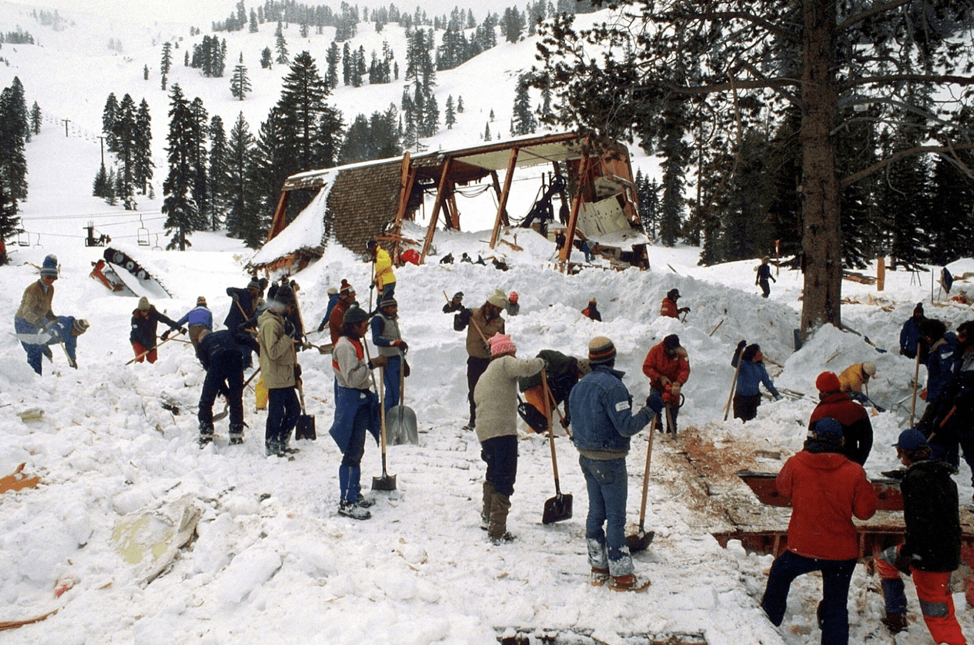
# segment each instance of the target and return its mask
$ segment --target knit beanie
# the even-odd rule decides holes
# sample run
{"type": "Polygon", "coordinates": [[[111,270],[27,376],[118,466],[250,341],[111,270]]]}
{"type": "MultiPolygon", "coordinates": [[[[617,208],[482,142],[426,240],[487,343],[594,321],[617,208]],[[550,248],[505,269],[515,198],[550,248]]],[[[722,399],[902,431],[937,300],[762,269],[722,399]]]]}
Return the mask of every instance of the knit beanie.
{"type": "Polygon", "coordinates": [[[76,319],[72,326],[71,332],[72,336],[79,336],[86,332],[90,325],[87,320],[83,319],[76,319]]]}
{"type": "Polygon", "coordinates": [[[196,305],[199,306],[206,306],[207,304],[206,300],[204,296],[200,296],[197,298],[196,305]]]}
{"type": "Polygon", "coordinates": [[[144,296],[139,299],[138,305],[138,310],[144,312],[150,310],[150,305],[149,301],[147,297],[144,296]]]}
{"type": "Polygon", "coordinates": [[[53,277],[57,278],[58,274],[57,263],[57,258],[53,255],[47,255],[43,261],[40,273],[41,277],[53,277]]]}
{"type": "Polygon", "coordinates": [[[588,347],[590,364],[593,366],[610,362],[616,355],[616,350],[613,343],[609,338],[603,336],[599,336],[592,339],[589,343],[588,347]]]}
{"type": "Polygon", "coordinates": [[[663,339],[663,343],[664,347],[668,350],[673,350],[680,347],[680,342],[678,336],[673,334],[667,336],[663,339]]]}
{"type": "Polygon", "coordinates": [[[492,305],[501,309],[505,308],[508,298],[506,293],[499,289],[496,289],[487,299],[487,303],[492,305]]]}
{"type": "Polygon", "coordinates": [[[516,348],[511,336],[497,333],[488,340],[491,357],[494,357],[507,354],[515,354],[516,348]]]}
{"type": "Polygon", "coordinates": [[[379,308],[382,309],[393,306],[398,306],[397,301],[391,296],[386,296],[379,304],[379,308]]]}
{"type": "Polygon", "coordinates": [[[330,296],[338,294],[338,288],[333,286],[328,288],[327,293],[330,296]]]}
{"type": "Polygon", "coordinates": [[[517,303],[519,298],[518,295],[515,291],[512,291],[509,297],[509,301],[513,303],[517,303]]]}
{"type": "Polygon", "coordinates": [[[259,291],[261,290],[260,283],[255,279],[253,279],[248,283],[247,288],[249,290],[254,290],[259,291]]]}
{"type": "Polygon", "coordinates": [[[343,279],[342,284],[340,290],[340,296],[346,297],[351,294],[354,290],[352,286],[343,279]]]}
{"type": "Polygon", "coordinates": [[[840,381],[835,373],[828,371],[820,374],[816,380],[816,387],[820,392],[827,393],[838,391],[841,389],[840,381]]]}
{"type": "Polygon", "coordinates": [[[922,303],[917,303],[916,307],[914,308],[913,315],[915,316],[919,315],[922,317],[924,314],[924,309],[922,303]]]}

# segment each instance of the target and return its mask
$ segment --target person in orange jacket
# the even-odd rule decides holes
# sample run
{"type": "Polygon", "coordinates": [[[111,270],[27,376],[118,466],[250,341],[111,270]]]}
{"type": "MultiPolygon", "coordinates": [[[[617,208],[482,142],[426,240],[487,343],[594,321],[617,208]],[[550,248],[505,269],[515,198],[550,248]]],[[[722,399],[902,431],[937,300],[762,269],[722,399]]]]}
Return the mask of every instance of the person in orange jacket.
{"type": "Polygon", "coordinates": [[[681,345],[677,335],[671,334],[649,350],[643,364],[642,371],[650,380],[651,391],[659,392],[666,405],[667,432],[677,434],[677,418],[681,403],[681,387],[689,379],[690,367],[686,350],[681,345]]]}
{"type": "Polygon", "coordinates": [[[678,289],[671,289],[661,303],[660,315],[665,317],[678,318],[681,313],[689,313],[690,309],[687,307],[677,308],[677,300],[681,297],[678,289]]]}

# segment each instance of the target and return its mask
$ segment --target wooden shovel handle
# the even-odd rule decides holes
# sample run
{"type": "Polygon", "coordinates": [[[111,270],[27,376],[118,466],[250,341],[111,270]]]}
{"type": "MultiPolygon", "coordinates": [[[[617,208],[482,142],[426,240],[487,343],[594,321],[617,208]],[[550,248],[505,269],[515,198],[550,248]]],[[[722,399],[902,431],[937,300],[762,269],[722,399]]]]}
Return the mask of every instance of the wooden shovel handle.
{"type": "Polygon", "coordinates": [[[648,481],[655,430],[659,416],[655,414],[650,425],[650,430],[648,442],[646,459],[643,482],[641,500],[639,526],[639,530],[643,531],[648,491],[648,481]]]}

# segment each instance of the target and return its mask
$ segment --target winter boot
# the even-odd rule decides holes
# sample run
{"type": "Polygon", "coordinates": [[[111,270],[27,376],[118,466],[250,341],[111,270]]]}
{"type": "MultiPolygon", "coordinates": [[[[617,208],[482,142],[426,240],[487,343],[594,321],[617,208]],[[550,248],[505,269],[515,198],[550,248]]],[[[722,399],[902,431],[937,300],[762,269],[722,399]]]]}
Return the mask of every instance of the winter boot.
{"type": "Polygon", "coordinates": [[[885,617],[880,621],[886,626],[890,633],[895,634],[902,632],[908,629],[908,622],[905,614],[891,613],[887,612],[885,617]]]}
{"type": "Polygon", "coordinates": [[[357,497],[356,505],[362,508],[368,508],[372,507],[375,503],[375,499],[371,497],[367,497],[360,492],[357,497]]]}
{"type": "Polygon", "coordinates": [[[485,531],[489,529],[491,508],[492,504],[492,499],[495,492],[494,484],[485,481],[483,484],[483,506],[481,516],[480,528],[485,531]]]}
{"type": "Polygon", "coordinates": [[[488,534],[489,539],[496,545],[512,541],[515,537],[506,530],[506,524],[507,518],[511,505],[510,496],[501,494],[495,491],[492,495],[489,521],[488,534]]]}
{"type": "Polygon", "coordinates": [[[366,509],[355,502],[343,500],[340,502],[338,514],[358,520],[365,520],[371,518],[371,513],[366,509]]]}
{"type": "Polygon", "coordinates": [[[629,574],[620,576],[612,576],[608,586],[614,591],[623,592],[634,592],[638,593],[643,592],[649,587],[651,583],[648,579],[644,581],[640,581],[634,574],[629,574]]]}
{"type": "Polygon", "coordinates": [[[214,433],[213,424],[200,423],[199,428],[200,435],[198,440],[198,444],[201,449],[204,448],[213,441],[214,433]]]}
{"type": "Polygon", "coordinates": [[[608,568],[591,567],[591,575],[590,582],[592,586],[600,587],[605,585],[609,581],[610,577],[608,568]]]}
{"type": "Polygon", "coordinates": [[[231,424],[229,430],[229,441],[230,445],[239,445],[243,444],[243,432],[244,424],[231,424]]]}

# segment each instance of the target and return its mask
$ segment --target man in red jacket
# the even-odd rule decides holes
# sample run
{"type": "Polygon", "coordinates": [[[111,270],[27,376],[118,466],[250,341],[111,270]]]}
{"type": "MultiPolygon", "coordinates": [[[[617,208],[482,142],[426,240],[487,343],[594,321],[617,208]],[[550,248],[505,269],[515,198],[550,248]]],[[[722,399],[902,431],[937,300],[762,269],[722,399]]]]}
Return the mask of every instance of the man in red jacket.
{"type": "Polygon", "coordinates": [[[671,289],[661,303],[661,308],[660,315],[665,317],[678,318],[680,314],[689,313],[690,309],[687,307],[677,308],[677,300],[681,297],[678,289],[671,289]]]}
{"type": "Polygon", "coordinates": [[[677,418],[681,403],[681,387],[688,380],[690,369],[687,352],[681,345],[677,335],[671,334],[663,339],[663,341],[650,349],[644,361],[643,372],[650,380],[651,391],[657,391],[661,396],[666,406],[667,427],[666,432],[676,434],[677,430],[677,418]]]}
{"type": "Polygon", "coordinates": [[[841,453],[853,461],[863,466],[869,455],[873,442],[873,431],[868,414],[864,407],[852,399],[849,394],[840,390],[840,379],[832,372],[822,372],[816,380],[816,386],[820,393],[820,402],[811,415],[808,429],[813,430],[818,421],[827,417],[837,420],[842,426],[844,443],[841,453]]]}
{"type": "Polygon", "coordinates": [[[792,498],[793,510],[788,530],[787,550],[778,557],[772,566],[761,606],[775,626],[780,626],[784,617],[790,585],[797,576],[821,570],[823,579],[823,598],[818,607],[818,621],[822,631],[821,644],[826,645],[847,645],[849,632],[847,600],[851,577],[859,555],[857,533],[852,517],[867,520],[874,515],[877,505],[876,495],[861,466],[847,459],[841,452],[843,439],[841,423],[831,418],[822,418],[810,433],[802,451],[787,460],[776,480],[778,494],[792,498]]]}

